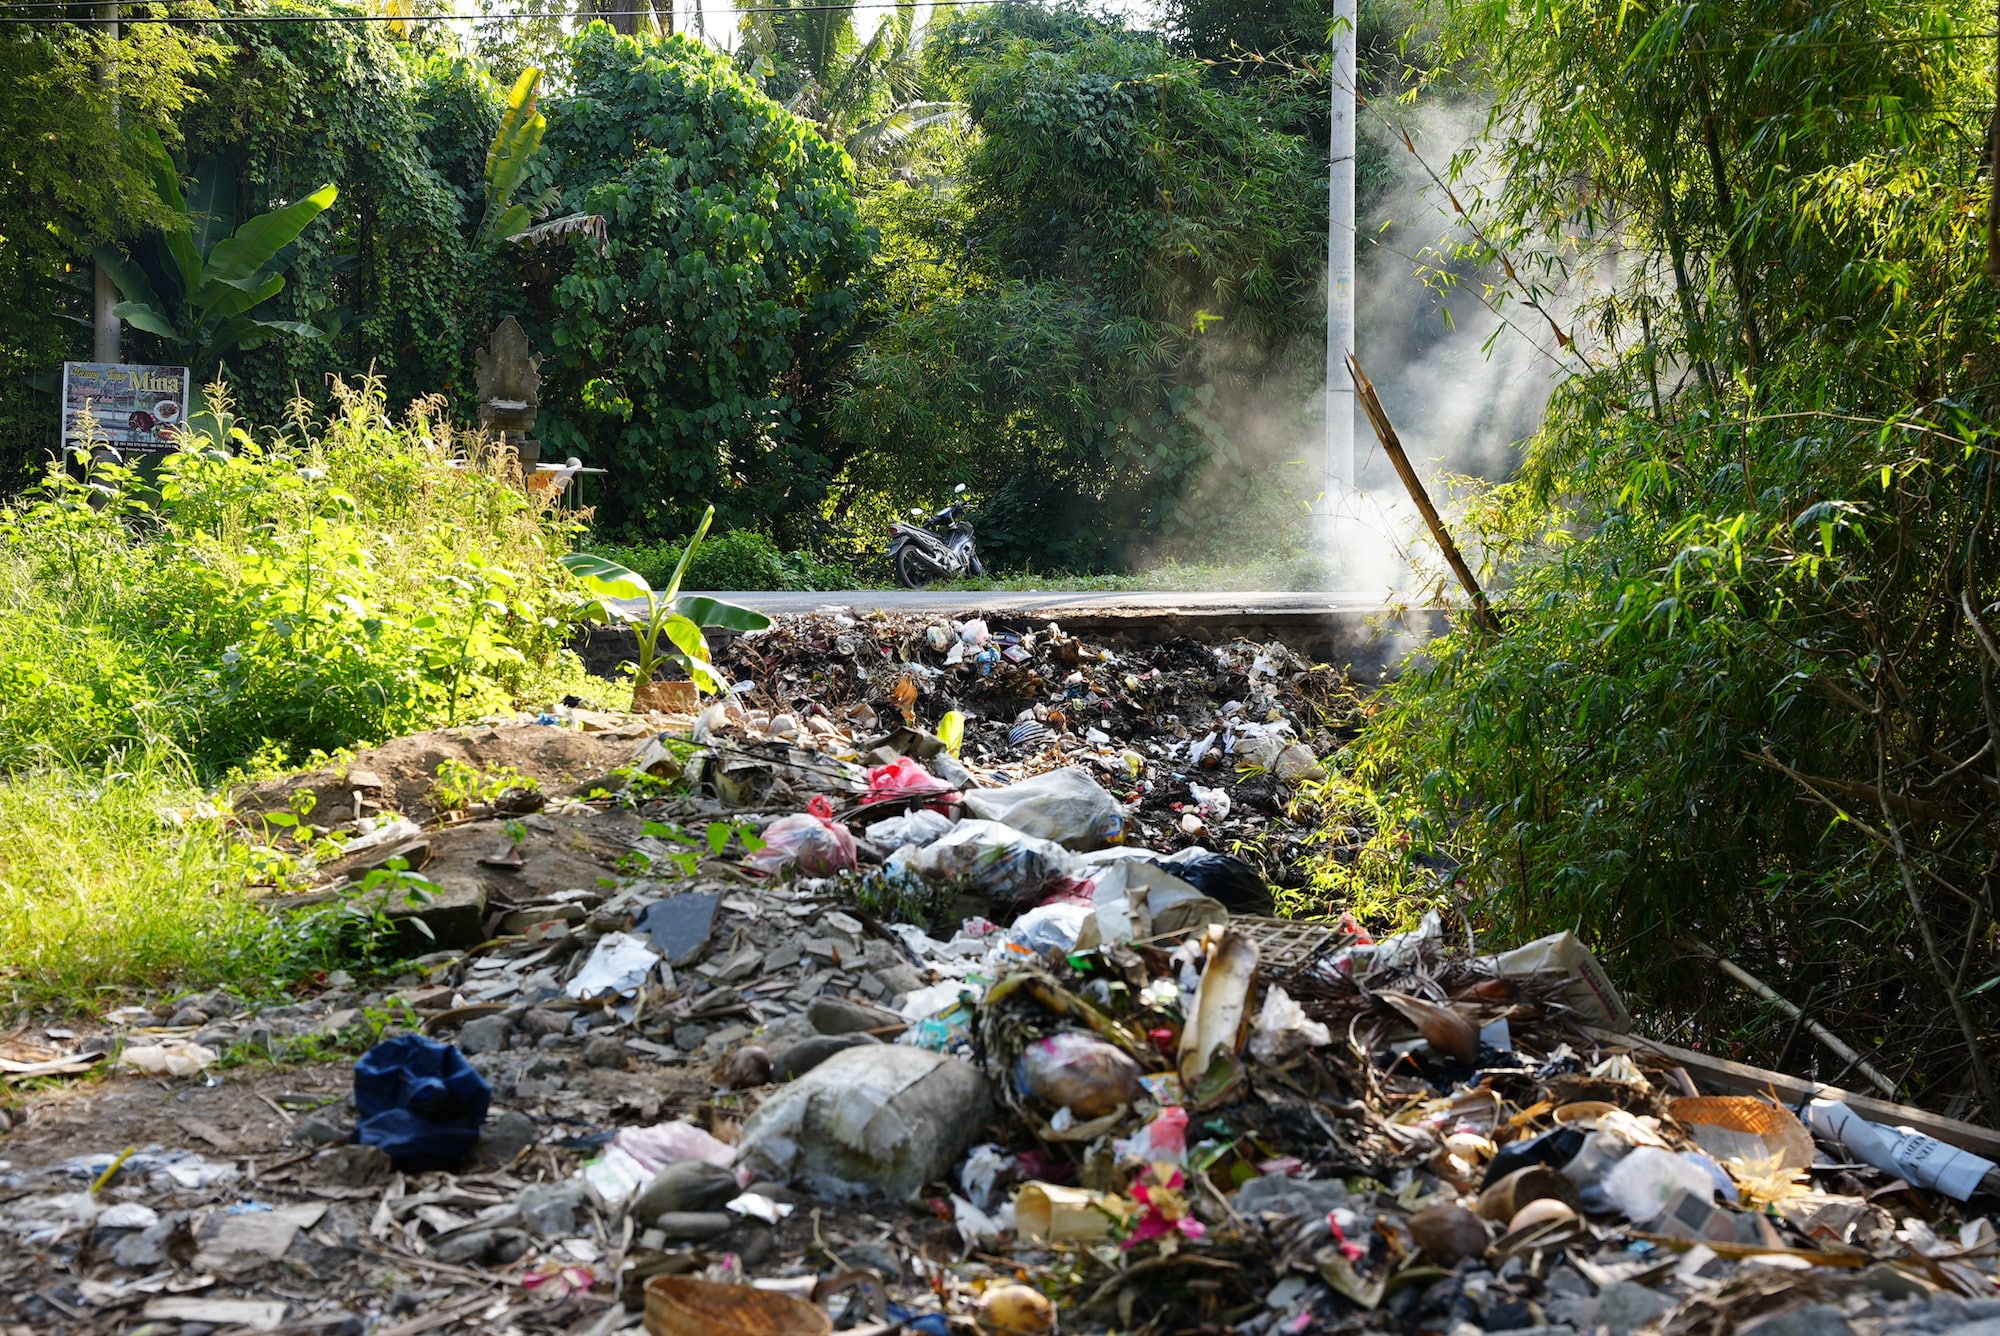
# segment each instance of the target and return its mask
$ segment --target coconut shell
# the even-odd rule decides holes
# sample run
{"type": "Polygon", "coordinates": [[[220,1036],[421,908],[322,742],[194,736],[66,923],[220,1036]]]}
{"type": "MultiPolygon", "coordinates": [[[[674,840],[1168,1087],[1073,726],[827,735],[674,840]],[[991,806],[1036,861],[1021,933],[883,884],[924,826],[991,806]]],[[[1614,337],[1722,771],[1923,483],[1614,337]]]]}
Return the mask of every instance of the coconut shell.
{"type": "Polygon", "coordinates": [[[1575,1211],[1581,1211],[1581,1202],[1574,1184],[1560,1172],[1545,1165],[1528,1165],[1512,1172],[1489,1185],[1480,1195],[1478,1212],[1485,1220],[1510,1221],[1522,1207],[1533,1201],[1544,1198],[1556,1199],[1575,1211]]]}
{"type": "Polygon", "coordinates": [[[1483,1256],[1490,1241],[1485,1223],[1471,1211],[1452,1203],[1440,1203],[1425,1208],[1409,1218],[1408,1227],[1424,1261],[1449,1269],[1468,1258],[1483,1256]]]}
{"type": "Polygon", "coordinates": [[[1477,1063],[1479,1048],[1479,1027],[1469,1018],[1454,1008],[1402,993],[1383,991],[1375,995],[1415,1026],[1431,1048],[1468,1065],[1477,1063]]]}

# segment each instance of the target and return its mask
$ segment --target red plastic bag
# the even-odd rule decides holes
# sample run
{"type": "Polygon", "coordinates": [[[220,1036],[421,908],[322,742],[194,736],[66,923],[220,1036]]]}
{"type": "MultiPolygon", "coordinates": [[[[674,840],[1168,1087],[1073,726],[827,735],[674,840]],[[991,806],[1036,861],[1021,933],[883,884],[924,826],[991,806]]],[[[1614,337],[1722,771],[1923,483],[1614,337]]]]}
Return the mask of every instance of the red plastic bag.
{"type": "Polygon", "coordinates": [[[790,867],[807,876],[826,876],[856,867],[856,849],[853,837],[844,825],[832,820],[832,806],[824,796],[814,796],[806,812],[778,819],[762,832],[764,847],[745,860],[747,866],[774,874],[790,867]]]}
{"type": "MultiPolygon", "coordinates": [[[[860,801],[865,804],[918,795],[956,795],[951,785],[933,775],[914,759],[907,756],[899,756],[892,763],[872,768],[867,772],[868,792],[860,801]]],[[[942,803],[931,803],[926,806],[941,807],[942,803]]]]}

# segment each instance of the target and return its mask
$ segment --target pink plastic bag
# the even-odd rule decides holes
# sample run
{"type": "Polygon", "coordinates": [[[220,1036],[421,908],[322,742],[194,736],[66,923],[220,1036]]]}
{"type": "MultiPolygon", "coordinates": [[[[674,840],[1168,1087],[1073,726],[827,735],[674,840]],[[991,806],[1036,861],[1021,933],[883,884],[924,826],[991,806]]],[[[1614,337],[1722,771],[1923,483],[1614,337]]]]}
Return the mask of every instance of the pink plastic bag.
{"type": "Polygon", "coordinates": [[[747,866],[774,874],[790,866],[806,876],[827,876],[857,867],[856,846],[849,830],[831,818],[832,807],[824,797],[814,797],[807,812],[778,819],[762,832],[764,847],[745,860],[747,866]]]}
{"type": "Polygon", "coordinates": [[[954,793],[951,785],[933,775],[914,759],[907,756],[899,756],[891,763],[870,769],[867,774],[869,789],[861,801],[866,804],[915,795],[935,794],[941,795],[954,793]]]}
{"type": "Polygon", "coordinates": [[[627,1127],[617,1133],[612,1144],[631,1155],[648,1171],[655,1173],[671,1164],[688,1160],[699,1160],[726,1167],[733,1164],[736,1152],[734,1147],[720,1141],[687,1121],[673,1121],[649,1127],[627,1127]]]}

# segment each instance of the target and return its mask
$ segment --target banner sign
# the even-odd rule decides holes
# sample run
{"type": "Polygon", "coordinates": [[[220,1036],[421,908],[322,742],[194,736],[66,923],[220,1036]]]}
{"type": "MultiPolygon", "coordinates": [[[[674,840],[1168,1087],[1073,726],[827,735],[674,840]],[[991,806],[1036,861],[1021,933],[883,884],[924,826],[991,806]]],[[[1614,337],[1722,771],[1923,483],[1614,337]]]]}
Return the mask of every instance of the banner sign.
{"type": "Polygon", "coordinates": [[[171,451],[187,414],[190,380],[189,368],[79,362],[63,363],[63,446],[83,448],[87,440],[82,420],[86,412],[94,419],[93,441],[122,450],[171,451]]]}

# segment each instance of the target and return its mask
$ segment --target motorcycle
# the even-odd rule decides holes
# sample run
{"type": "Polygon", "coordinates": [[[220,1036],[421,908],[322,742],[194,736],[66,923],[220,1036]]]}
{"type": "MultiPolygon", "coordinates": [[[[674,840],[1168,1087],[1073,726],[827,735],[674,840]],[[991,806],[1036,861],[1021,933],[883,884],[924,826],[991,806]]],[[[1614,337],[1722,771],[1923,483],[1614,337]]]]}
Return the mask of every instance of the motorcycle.
{"type": "MultiPolygon", "coordinates": [[[[906,588],[919,588],[931,582],[984,574],[975,549],[973,526],[965,519],[965,506],[960,498],[968,489],[964,483],[954,487],[954,501],[928,519],[929,526],[899,522],[891,522],[892,538],[888,553],[898,583],[906,588]]],[[[924,512],[913,507],[911,514],[921,519],[924,512]]]]}

